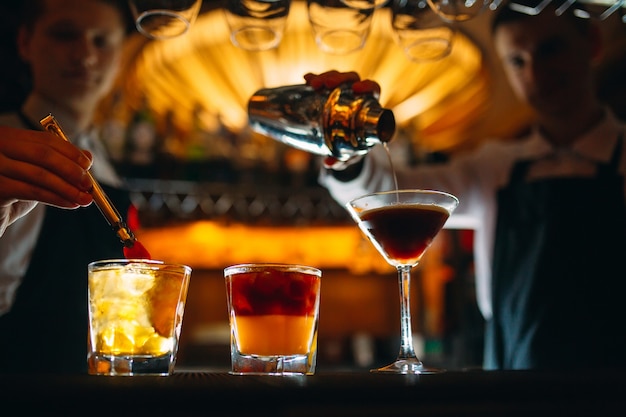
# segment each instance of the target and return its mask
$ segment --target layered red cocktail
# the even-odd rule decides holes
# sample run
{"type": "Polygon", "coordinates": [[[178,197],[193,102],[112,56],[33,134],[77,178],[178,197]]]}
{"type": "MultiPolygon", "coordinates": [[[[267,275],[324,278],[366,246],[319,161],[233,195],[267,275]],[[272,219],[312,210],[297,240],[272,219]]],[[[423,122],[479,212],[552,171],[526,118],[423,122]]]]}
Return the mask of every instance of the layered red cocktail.
{"type": "Polygon", "coordinates": [[[231,330],[231,349],[233,353],[233,373],[313,373],[315,358],[320,291],[321,272],[317,269],[304,266],[276,264],[248,264],[231,266],[225,269],[226,286],[231,330]]]}

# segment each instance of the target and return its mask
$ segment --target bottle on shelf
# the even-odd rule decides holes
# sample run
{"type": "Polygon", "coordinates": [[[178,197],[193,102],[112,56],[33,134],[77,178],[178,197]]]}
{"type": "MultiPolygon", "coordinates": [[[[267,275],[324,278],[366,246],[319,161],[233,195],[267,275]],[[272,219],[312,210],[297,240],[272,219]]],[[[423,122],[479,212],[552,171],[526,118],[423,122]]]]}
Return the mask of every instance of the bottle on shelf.
{"type": "Polygon", "coordinates": [[[124,147],[124,157],[119,167],[121,175],[131,178],[154,178],[157,174],[157,168],[156,164],[159,145],[159,134],[156,124],[156,119],[149,102],[148,97],[144,95],[141,98],[138,106],[134,110],[130,116],[126,129],[126,137],[124,147]]]}

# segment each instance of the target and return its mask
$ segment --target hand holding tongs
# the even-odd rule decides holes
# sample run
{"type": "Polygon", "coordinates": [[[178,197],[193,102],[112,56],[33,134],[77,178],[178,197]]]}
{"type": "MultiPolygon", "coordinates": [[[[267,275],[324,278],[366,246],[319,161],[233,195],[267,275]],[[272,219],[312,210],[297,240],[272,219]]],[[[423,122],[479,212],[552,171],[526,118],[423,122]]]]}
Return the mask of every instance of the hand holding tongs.
{"type": "MultiPolygon", "coordinates": [[[[88,170],[87,172],[92,184],[92,188],[90,192],[96,205],[109,224],[116,233],[125,247],[129,248],[134,246],[136,239],[133,233],[128,227],[121,217],[119,213],[114,206],[97,181],[88,170]]],[[[40,120],[40,123],[46,131],[50,132],[68,142],[69,140],[56,120],[51,114],[40,120]]]]}

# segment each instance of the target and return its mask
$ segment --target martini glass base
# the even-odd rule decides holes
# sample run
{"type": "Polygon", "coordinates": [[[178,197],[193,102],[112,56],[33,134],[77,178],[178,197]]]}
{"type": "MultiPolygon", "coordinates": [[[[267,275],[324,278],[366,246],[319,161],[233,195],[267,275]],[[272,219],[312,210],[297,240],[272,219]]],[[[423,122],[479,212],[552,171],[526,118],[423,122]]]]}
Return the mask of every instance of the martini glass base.
{"type": "Polygon", "coordinates": [[[399,359],[389,365],[379,368],[370,370],[371,373],[377,373],[411,374],[418,375],[444,373],[445,369],[426,367],[423,364],[419,359],[413,358],[407,359],[399,359]]]}

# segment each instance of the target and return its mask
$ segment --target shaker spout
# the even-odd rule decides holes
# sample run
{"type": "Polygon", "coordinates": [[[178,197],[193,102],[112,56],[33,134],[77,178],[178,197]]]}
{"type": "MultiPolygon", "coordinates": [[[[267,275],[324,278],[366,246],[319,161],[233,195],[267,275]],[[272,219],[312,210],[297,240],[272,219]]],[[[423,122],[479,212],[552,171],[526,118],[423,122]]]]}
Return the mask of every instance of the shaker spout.
{"type": "Polygon", "coordinates": [[[377,106],[375,107],[370,107],[359,113],[359,123],[363,128],[362,135],[365,139],[372,138],[377,142],[379,141],[385,143],[391,141],[395,132],[396,125],[395,120],[395,116],[391,110],[377,106]]]}

